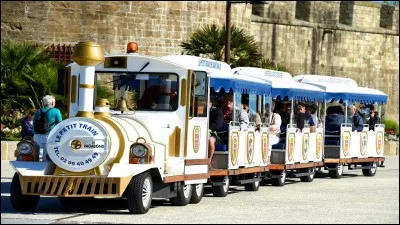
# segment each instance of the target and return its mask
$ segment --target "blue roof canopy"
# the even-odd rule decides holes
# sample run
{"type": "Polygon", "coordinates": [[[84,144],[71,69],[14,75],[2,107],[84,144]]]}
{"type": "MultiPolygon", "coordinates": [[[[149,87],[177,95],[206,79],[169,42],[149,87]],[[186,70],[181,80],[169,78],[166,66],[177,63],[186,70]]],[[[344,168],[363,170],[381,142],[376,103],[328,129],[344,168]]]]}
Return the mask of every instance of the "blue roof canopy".
{"type": "Polygon", "coordinates": [[[326,97],[326,93],[322,91],[318,91],[305,89],[289,88],[278,88],[272,87],[272,94],[273,98],[280,96],[282,100],[286,96],[290,99],[294,98],[292,99],[299,101],[315,101],[322,102],[324,101],[326,97]]]}
{"type": "Polygon", "coordinates": [[[271,87],[272,86],[267,83],[262,83],[262,80],[260,83],[254,82],[238,79],[231,79],[223,78],[211,77],[210,86],[214,88],[216,92],[219,92],[221,88],[224,88],[224,90],[228,91],[232,88],[234,92],[239,92],[243,94],[250,94],[265,95],[270,96],[271,94],[271,87]]]}

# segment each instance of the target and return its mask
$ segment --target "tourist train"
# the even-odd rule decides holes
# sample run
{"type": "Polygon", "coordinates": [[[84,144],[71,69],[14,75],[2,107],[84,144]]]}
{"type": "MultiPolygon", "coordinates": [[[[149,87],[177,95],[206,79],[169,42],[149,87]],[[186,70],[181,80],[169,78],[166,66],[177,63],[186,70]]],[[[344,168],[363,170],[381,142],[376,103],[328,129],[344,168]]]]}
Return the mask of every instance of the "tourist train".
{"type": "MultiPolygon", "coordinates": [[[[327,132],[324,122],[328,105],[338,102],[348,105],[354,102],[383,104],[387,102],[387,95],[377,90],[358,86],[353,79],[315,75],[301,75],[292,77],[289,73],[250,67],[232,68],[226,63],[189,55],[173,55],[161,57],[152,57],[139,54],[137,43],[129,43],[127,53],[104,56],[102,48],[94,42],[80,42],[75,46],[72,58],[74,62],[66,66],[62,77],[64,84],[63,88],[68,118],[56,125],[49,133],[46,146],[50,162],[38,158],[39,147],[29,139],[19,142],[16,152],[17,160],[9,162],[16,171],[11,184],[11,203],[15,209],[21,211],[34,210],[41,196],[55,196],[64,204],[87,200],[97,197],[127,197],[129,212],[136,214],[146,213],[150,208],[153,198],[166,198],[174,205],[196,204],[201,201],[205,185],[211,185],[214,197],[227,196],[230,186],[243,185],[247,191],[258,191],[261,182],[271,180],[273,185],[283,186],[287,176],[298,177],[305,182],[312,182],[316,174],[327,171],[332,178],[340,178],[346,165],[351,169],[362,169],[365,176],[374,176],[379,162],[384,161],[384,124],[376,124],[372,130],[366,125],[361,132],[353,131],[351,124],[346,122],[335,132],[327,132]],[[228,95],[232,96],[233,102],[232,119],[227,125],[225,131],[219,133],[221,141],[215,144],[215,152],[209,157],[209,130],[210,102],[217,103],[228,95]],[[294,122],[294,105],[299,102],[318,102],[317,115],[321,122],[316,121],[315,128],[306,125],[300,130],[294,122]],[[269,116],[273,114],[271,106],[277,101],[286,102],[290,121],[282,127],[279,136],[279,142],[272,144],[269,116]],[[239,117],[244,103],[248,106],[248,124],[242,124],[239,117]],[[105,87],[113,91],[112,101],[102,97],[105,87]]],[[[347,107],[344,114],[347,119],[347,107]]]]}

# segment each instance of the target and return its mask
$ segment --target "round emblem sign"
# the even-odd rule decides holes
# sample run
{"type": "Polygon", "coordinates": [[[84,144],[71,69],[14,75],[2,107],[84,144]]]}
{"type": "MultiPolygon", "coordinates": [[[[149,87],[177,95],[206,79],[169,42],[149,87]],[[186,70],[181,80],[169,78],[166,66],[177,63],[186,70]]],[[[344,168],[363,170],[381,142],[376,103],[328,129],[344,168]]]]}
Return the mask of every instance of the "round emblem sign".
{"type": "Polygon", "coordinates": [[[247,157],[248,163],[251,164],[253,160],[254,150],[254,134],[253,132],[249,132],[248,135],[247,142],[248,146],[247,157]]]}
{"type": "Polygon", "coordinates": [[[343,132],[342,139],[343,143],[342,144],[343,153],[346,157],[348,155],[350,147],[350,133],[348,131],[344,131],[346,132],[343,132]]]}
{"type": "Polygon", "coordinates": [[[195,153],[198,153],[200,144],[200,133],[201,129],[200,126],[195,126],[193,129],[193,149],[195,153]]]}
{"type": "Polygon", "coordinates": [[[382,152],[383,144],[383,133],[382,131],[378,131],[376,135],[376,151],[379,156],[382,152]]]}
{"type": "Polygon", "coordinates": [[[56,165],[63,169],[74,172],[80,172],[92,169],[100,165],[106,158],[110,148],[107,133],[104,127],[93,119],[79,117],[75,117],[63,121],[55,126],[48,135],[47,146],[47,150],[50,158],[56,165]]]}
{"type": "Polygon", "coordinates": [[[231,138],[230,151],[230,157],[232,166],[235,166],[237,162],[238,155],[239,141],[239,137],[238,132],[232,132],[231,138]]]}
{"type": "Polygon", "coordinates": [[[306,160],[308,156],[309,140],[309,135],[308,133],[304,133],[303,138],[303,144],[302,148],[303,146],[302,152],[303,160],[306,160]]]}
{"type": "Polygon", "coordinates": [[[319,159],[320,159],[322,150],[322,133],[318,133],[316,139],[316,158],[319,159]]]}
{"type": "Polygon", "coordinates": [[[262,136],[262,159],[264,163],[267,163],[268,159],[268,135],[267,133],[263,133],[262,136]]]}
{"type": "Polygon", "coordinates": [[[367,150],[367,133],[365,132],[361,132],[360,135],[360,152],[362,156],[364,156],[367,150]]]}
{"type": "Polygon", "coordinates": [[[293,159],[295,144],[295,135],[296,134],[292,133],[288,135],[288,160],[290,161],[294,160],[293,159]]]}

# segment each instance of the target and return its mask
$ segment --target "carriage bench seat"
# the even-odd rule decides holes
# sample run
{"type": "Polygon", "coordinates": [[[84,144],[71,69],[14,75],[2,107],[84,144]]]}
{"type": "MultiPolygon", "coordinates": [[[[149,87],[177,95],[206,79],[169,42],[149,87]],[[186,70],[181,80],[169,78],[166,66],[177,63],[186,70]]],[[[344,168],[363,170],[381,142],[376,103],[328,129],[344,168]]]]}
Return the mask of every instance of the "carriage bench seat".
{"type": "Polygon", "coordinates": [[[216,144],[215,147],[215,151],[225,152],[229,151],[227,149],[227,145],[223,144],[216,144]]]}
{"type": "Polygon", "coordinates": [[[285,142],[282,142],[272,145],[272,149],[286,149],[286,143],[285,142]]]}
{"type": "Polygon", "coordinates": [[[325,145],[340,145],[340,139],[339,138],[337,139],[326,139],[325,141],[325,145]]]}

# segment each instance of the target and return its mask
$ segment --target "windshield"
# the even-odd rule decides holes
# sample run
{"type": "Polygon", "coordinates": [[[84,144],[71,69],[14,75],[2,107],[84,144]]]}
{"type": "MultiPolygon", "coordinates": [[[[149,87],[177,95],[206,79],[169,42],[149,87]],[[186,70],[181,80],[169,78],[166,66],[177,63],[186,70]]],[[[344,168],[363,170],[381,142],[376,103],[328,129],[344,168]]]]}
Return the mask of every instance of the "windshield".
{"type": "Polygon", "coordinates": [[[104,98],[104,92],[109,92],[110,96],[106,97],[111,104],[110,110],[111,109],[115,111],[123,98],[126,102],[127,110],[144,111],[175,111],[178,106],[178,90],[179,92],[178,83],[178,75],[170,73],[138,73],[116,72],[96,72],[96,88],[97,98],[104,98]]]}

